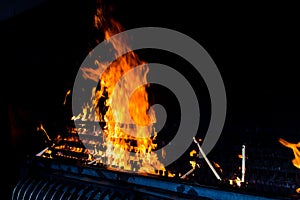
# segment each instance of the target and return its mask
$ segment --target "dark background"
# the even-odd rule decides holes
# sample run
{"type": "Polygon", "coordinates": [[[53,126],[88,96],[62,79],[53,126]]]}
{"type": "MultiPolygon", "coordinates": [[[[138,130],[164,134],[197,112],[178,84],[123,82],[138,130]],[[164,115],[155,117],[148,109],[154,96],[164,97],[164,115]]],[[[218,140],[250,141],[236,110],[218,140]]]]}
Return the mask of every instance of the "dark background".
{"type": "MultiPolygon", "coordinates": [[[[215,62],[223,78],[227,95],[228,106],[226,122],[221,139],[231,138],[230,131],[236,128],[268,128],[281,133],[283,138],[287,131],[292,130],[296,138],[300,139],[297,134],[300,120],[300,95],[298,74],[299,62],[299,14],[296,10],[297,6],[279,3],[263,4],[258,3],[230,4],[207,3],[188,1],[160,1],[155,0],[147,1],[117,1],[104,1],[104,3],[111,6],[110,15],[122,24],[125,29],[147,26],[165,27],[179,31],[191,37],[204,47],[215,62]]],[[[28,156],[33,155],[42,149],[40,136],[36,134],[36,128],[41,121],[49,132],[55,134],[55,125],[64,123],[66,111],[62,104],[67,91],[72,88],[73,81],[81,63],[87,54],[95,45],[95,39],[103,36],[93,28],[93,16],[96,10],[94,1],[67,1],[47,0],[12,15],[5,15],[4,8],[12,9],[14,5],[3,2],[0,26],[1,34],[0,40],[1,48],[1,122],[1,147],[2,162],[1,183],[4,183],[4,195],[9,194],[17,181],[22,175],[22,165],[28,156]]]]}

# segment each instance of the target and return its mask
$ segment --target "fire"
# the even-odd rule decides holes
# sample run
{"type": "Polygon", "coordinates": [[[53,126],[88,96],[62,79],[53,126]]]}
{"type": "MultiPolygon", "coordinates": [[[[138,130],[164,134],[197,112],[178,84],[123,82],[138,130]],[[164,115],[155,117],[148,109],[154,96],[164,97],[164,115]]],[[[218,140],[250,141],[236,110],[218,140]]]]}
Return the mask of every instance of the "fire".
{"type": "Polygon", "coordinates": [[[296,143],[292,143],[288,142],[285,140],[281,138],[280,137],[278,141],[284,146],[292,149],[295,157],[292,161],[293,165],[298,168],[300,169],[300,152],[298,148],[300,147],[300,142],[296,143]]]}
{"type": "Polygon", "coordinates": [[[65,98],[63,104],[64,105],[65,105],[67,101],[67,97],[71,94],[71,90],[68,90],[65,96],[65,98]]]}
{"type": "Polygon", "coordinates": [[[192,150],[190,153],[190,157],[192,157],[197,154],[196,150],[192,150]]]}
{"type": "Polygon", "coordinates": [[[97,84],[100,79],[99,87],[93,89],[91,97],[91,104],[83,105],[82,113],[72,118],[73,120],[92,121],[104,121],[106,124],[103,131],[104,137],[102,146],[106,149],[102,151],[95,148],[94,152],[94,156],[99,158],[101,162],[115,168],[144,173],[154,173],[158,170],[165,170],[163,164],[158,160],[158,156],[153,151],[157,146],[154,142],[156,134],[153,124],[156,120],[155,113],[150,107],[148,99],[147,85],[139,87],[131,94],[131,90],[142,83],[147,83],[147,74],[149,70],[147,63],[141,60],[130,48],[126,42],[126,37],[119,40],[109,38],[114,35],[123,31],[121,24],[111,18],[106,18],[104,9],[99,7],[94,17],[95,27],[103,30],[106,41],[111,43],[114,52],[116,52],[115,59],[108,67],[106,61],[95,60],[96,68],[82,68],[84,78],[95,81],[97,84]],[[130,52],[122,56],[116,56],[125,51],[130,52]],[[144,67],[134,68],[141,65],[144,67]],[[104,71],[100,77],[101,71],[104,71]],[[98,106],[102,103],[104,105],[98,106]],[[131,124],[127,123],[131,121],[131,124]]]}
{"type": "Polygon", "coordinates": [[[241,187],[241,183],[242,183],[241,179],[238,177],[234,178],[236,179],[229,179],[229,184],[235,186],[235,185],[239,187],[241,187]]]}
{"type": "MultiPolygon", "coordinates": [[[[293,165],[298,168],[300,169],[300,152],[298,148],[300,147],[300,142],[296,143],[291,143],[281,138],[278,139],[279,143],[280,143],[284,146],[292,149],[295,157],[292,161],[293,165]]],[[[298,193],[300,193],[300,188],[297,188],[296,191],[298,193]]]]}
{"type": "Polygon", "coordinates": [[[37,126],[37,131],[42,131],[46,137],[48,141],[51,141],[51,138],[49,136],[42,123],[41,122],[38,128],[37,126]]]}
{"type": "Polygon", "coordinates": [[[218,169],[219,169],[219,170],[222,174],[223,170],[219,164],[215,162],[213,162],[214,166],[218,169]]]}
{"type": "Polygon", "coordinates": [[[197,161],[190,161],[190,163],[193,169],[195,168],[197,163],[195,162],[197,161]]]}

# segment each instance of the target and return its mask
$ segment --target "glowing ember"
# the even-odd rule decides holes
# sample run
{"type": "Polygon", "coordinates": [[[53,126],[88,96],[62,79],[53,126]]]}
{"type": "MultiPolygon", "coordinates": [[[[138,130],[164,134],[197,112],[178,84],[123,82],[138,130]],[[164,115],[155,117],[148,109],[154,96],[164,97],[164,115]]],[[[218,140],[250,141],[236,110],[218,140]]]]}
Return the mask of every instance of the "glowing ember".
{"type": "MultiPolygon", "coordinates": [[[[74,120],[101,122],[105,122],[104,130],[96,135],[103,134],[101,148],[95,144],[94,150],[90,152],[102,163],[114,168],[144,173],[154,173],[158,170],[165,171],[164,166],[158,159],[158,157],[153,151],[157,146],[154,142],[156,133],[152,125],[156,120],[155,113],[150,107],[148,100],[147,85],[138,88],[131,94],[131,89],[142,83],[147,83],[146,77],[149,69],[147,65],[131,70],[136,67],[146,63],[140,60],[136,54],[130,50],[125,37],[119,40],[113,39],[107,40],[112,36],[123,31],[122,26],[113,19],[104,17],[105,11],[101,6],[97,11],[94,17],[96,28],[100,28],[104,32],[105,40],[110,42],[113,48],[112,52],[116,52],[115,61],[111,63],[108,68],[106,61],[95,60],[96,68],[82,68],[83,77],[96,82],[100,80],[99,87],[93,89],[90,104],[83,105],[82,113],[72,118],[74,120]],[[118,56],[123,51],[130,52],[122,56],[118,56]],[[101,71],[104,71],[100,77],[101,71]],[[129,112],[129,116],[125,113],[129,112]],[[127,122],[134,122],[130,124],[127,122]]],[[[85,134],[86,130],[84,128],[79,132],[85,134]]]]}
{"type": "Polygon", "coordinates": [[[296,143],[292,143],[288,142],[285,140],[281,138],[279,138],[279,142],[284,146],[292,149],[295,157],[292,161],[293,165],[298,168],[300,169],[300,152],[298,148],[300,147],[300,142],[296,143]]]}

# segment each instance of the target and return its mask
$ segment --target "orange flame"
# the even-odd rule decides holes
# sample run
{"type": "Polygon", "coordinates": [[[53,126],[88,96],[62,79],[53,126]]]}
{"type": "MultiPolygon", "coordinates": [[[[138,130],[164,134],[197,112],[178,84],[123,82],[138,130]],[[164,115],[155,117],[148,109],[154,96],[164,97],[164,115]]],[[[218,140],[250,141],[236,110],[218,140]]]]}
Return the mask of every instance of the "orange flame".
{"type": "Polygon", "coordinates": [[[281,138],[280,137],[278,141],[284,146],[292,149],[295,157],[292,161],[293,165],[298,168],[300,169],[300,152],[298,148],[300,147],[300,142],[296,143],[292,143],[288,142],[285,140],[281,138]]]}
{"type": "Polygon", "coordinates": [[[218,169],[219,169],[222,174],[223,170],[219,164],[213,161],[214,166],[218,169]]]}
{"type": "MultiPolygon", "coordinates": [[[[98,60],[94,61],[98,68],[82,68],[83,76],[96,82],[100,79],[100,85],[99,89],[94,88],[92,92],[92,106],[87,104],[83,106],[82,114],[71,119],[75,120],[80,119],[84,121],[89,120],[99,121],[104,120],[106,124],[104,132],[105,140],[103,144],[106,148],[105,152],[96,151],[99,157],[105,156],[108,159],[104,162],[109,165],[128,170],[146,173],[153,173],[157,170],[164,170],[164,165],[159,161],[157,156],[153,151],[157,146],[154,142],[156,134],[152,126],[156,119],[154,111],[150,107],[148,100],[147,85],[140,87],[130,94],[131,89],[142,83],[147,83],[146,77],[149,70],[145,62],[140,60],[137,55],[129,47],[126,42],[126,38],[119,39],[110,39],[109,41],[112,45],[116,53],[115,60],[107,68],[107,64],[98,60]],[[103,114],[99,109],[99,100],[105,98],[104,105],[107,108],[103,114]],[[128,116],[124,113],[128,113],[134,123],[134,127],[128,124],[128,116]],[[143,66],[131,71],[134,68],[143,64],[143,66]],[[124,51],[129,53],[119,56],[124,51]],[[98,75],[105,69],[100,78],[98,75]],[[120,86],[119,90],[115,90],[116,86],[120,86]],[[134,140],[134,145],[131,144],[134,140]]],[[[94,17],[95,27],[103,29],[106,41],[112,36],[123,31],[123,27],[117,22],[111,18],[105,18],[105,13],[103,8],[99,7],[94,17]]]]}
{"type": "MultiPolygon", "coordinates": [[[[300,152],[298,148],[300,147],[300,142],[296,143],[291,143],[281,138],[278,139],[279,143],[280,143],[284,146],[292,149],[295,157],[292,161],[293,165],[298,168],[300,169],[300,152]]],[[[298,193],[300,193],[300,188],[297,188],[296,191],[298,193]]]]}
{"type": "Polygon", "coordinates": [[[71,94],[71,90],[68,90],[65,96],[64,100],[63,105],[65,105],[67,101],[67,97],[71,94]]]}
{"type": "Polygon", "coordinates": [[[45,135],[47,137],[48,141],[51,141],[51,138],[49,136],[42,123],[41,122],[39,127],[37,127],[37,131],[42,131],[45,135]]]}

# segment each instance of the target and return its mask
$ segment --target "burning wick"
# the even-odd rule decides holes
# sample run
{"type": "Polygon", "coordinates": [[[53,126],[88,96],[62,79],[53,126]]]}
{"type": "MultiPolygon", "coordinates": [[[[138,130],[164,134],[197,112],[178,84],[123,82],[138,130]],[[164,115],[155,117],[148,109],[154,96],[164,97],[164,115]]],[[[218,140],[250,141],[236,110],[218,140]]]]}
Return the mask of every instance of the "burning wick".
{"type": "Polygon", "coordinates": [[[216,177],[217,179],[221,181],[222,180],[212,165],[206,156],[200,145],[195,138],[194,136],[193,139],[195,143],[196,143],[198,147],[200,152],[210,168],[216,177]]]}

